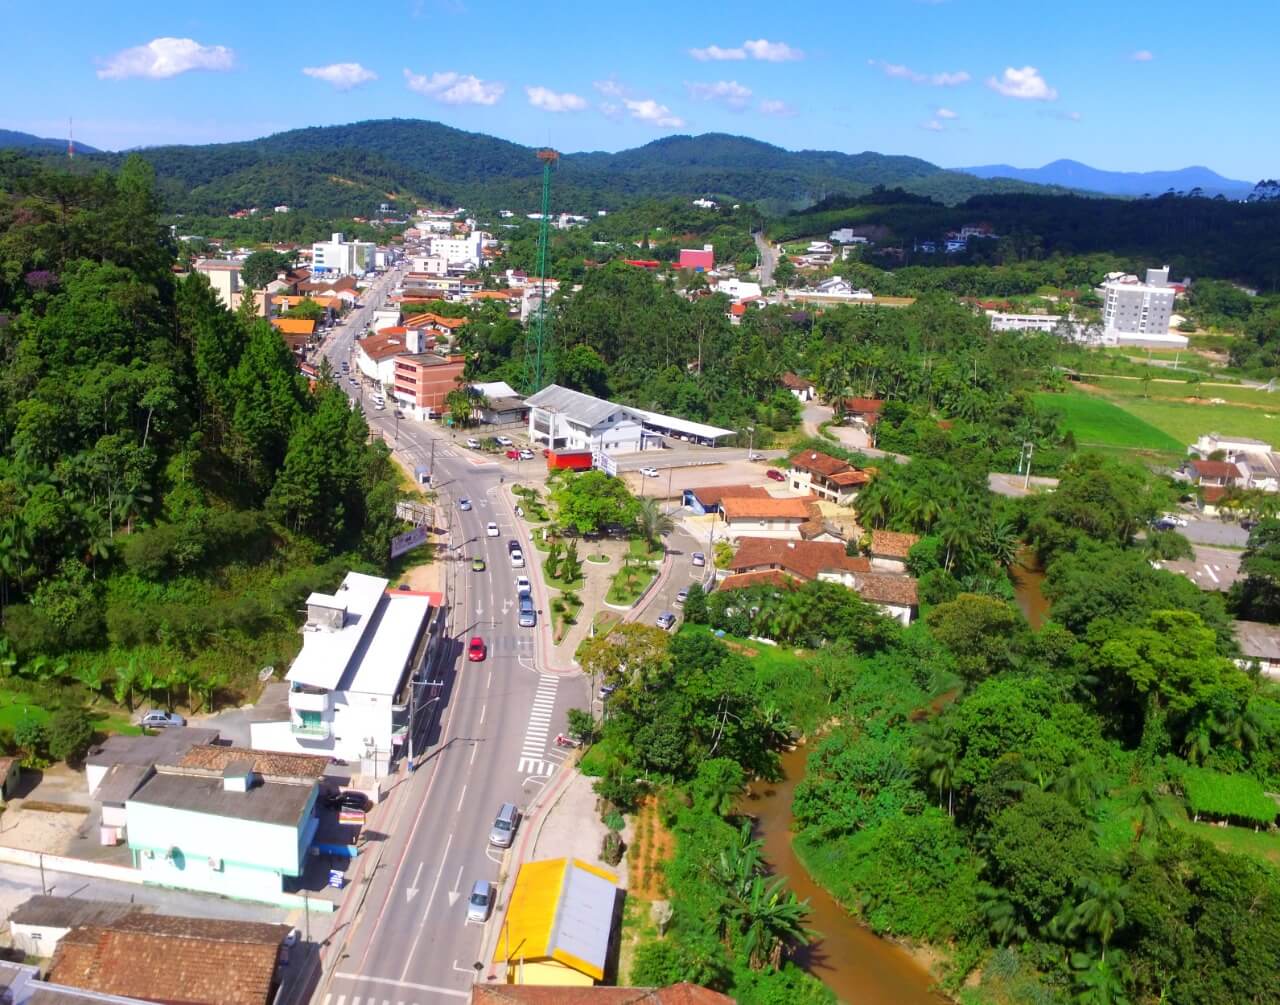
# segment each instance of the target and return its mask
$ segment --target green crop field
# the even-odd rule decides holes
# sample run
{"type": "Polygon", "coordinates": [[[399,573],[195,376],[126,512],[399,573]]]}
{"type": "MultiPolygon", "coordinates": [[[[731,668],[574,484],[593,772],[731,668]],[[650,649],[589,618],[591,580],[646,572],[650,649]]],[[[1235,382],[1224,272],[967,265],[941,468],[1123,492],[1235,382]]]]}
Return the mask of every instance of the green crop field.
{"type": "Polygon", "coordinates": [[[1063,426],[1073,434],[1080,447],[1097,446],[1163,452],[1183,452],[1185,446],[1161,429],[1127,410],[1129,401],[1122,407],[1101,396],[1074,391],[1059,394],[1043,393],[1035,396],[1037,407],[1059,411],[1063,417],[1063,426]]]}
{"type": "Polygon", "coordinates": [[[1274,412],[1231,404],[1216,405],[1134,397],[1116,400],[1124,410],[1177,440],[1181,450],[1204,434],[1211,432],[1262,439],[1273,444],[1280,443],[1280,407],[1274,412]]]}

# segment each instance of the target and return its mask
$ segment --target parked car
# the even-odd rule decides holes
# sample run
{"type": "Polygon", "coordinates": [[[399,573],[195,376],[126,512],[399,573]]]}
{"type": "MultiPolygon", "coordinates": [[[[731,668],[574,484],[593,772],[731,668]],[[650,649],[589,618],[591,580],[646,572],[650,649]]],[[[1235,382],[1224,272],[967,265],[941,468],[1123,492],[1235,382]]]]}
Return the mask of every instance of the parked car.
{"type": "Polygon", "coordinates": [[[481,637],[477,636],[471,638],[468,649],[467,657],[470,662],[481,662],[486,658],[487,652],[486,644],[481,637]]]}
{"type": "Polygon", "coordinates": [[[657,626],[664,630],[669,630],[673,628],[676,622],[676,616],[670,612],[664,612],[659,614],[656,620],[657,626]]]}
{"type": "Polygon", "coordinates": [[[469,437],[466,441],[466,447],[473,449],[481,449],[481,442],[475,437],[469,437]]]}
{"type": "Polygon", "coordinates": [[[500,536],[499,528],[496,522],[491,521],[486,524],[486,536],[491,537],[496,537],[500,536]]]}
{"type": "Polygon", "coordinates": [[[602,701],[603,700],[616,691],[616,685],[610,684],[606,684],[601,686],[598,693],[602,701]]]}
{"type": "Polygon", "coordinates": [[[468,902],[466,918],[468,922],[474,921],[483,924],[487,920],[493,904],[493,884],[487,881],[476,881],[473,886],[468,902]]]}
{"type": "Polygon", "coordinates": [[[520,542],[514,539],[510,539],[507,545],[509,553],[514,551],[521,550],[521,546],[520,542]]]}
{"type": "Polygon", "coordinates": [[[368,812],[371,805],[368,796],[361,792],[354,790],[345,790],[328,794],[324,801],[329,808],[341,810],[346,809],[368,812]]]}
{"type": "Polygon", "coordinates": [[[683,606],[687,599],[689,592],[688,588],[682,588],[677,594],[674,602],[678,605],[683,606]]]}
{"type": "Polygon", "coordinates": [[[500,807],[489,835],[489,844],[502,848],[510,847],[519,824],[522,815],[514,803],[503,803],[500,807]]]}
{"type": "Polygon", "coordinates": [[[472,558],[471,565],[472,571],[479,572],[484,572],[486,569],[486,563],[484,559],[479,557],[472,558]]]}
{"type": "Polygon", "coordinates": [[[139,725],[145,728],[158,729],[174,726],[181,727],[186,725],[185,718],[176,713],[159,710],[151,710],[144,714],[139,721],[139,725]]]}
{"type": "Polygon", "coordinates": [[[472,507],[470,500],[464,497],[460,499],[458,505],[460,510],[465,512],[467,511],[471,511],[472,507]]]}
{"type": "Polygon", "coordinates": [[[512,568],[524,568],[525,564],[522,552],[518,547],[509,552],[510,563],[512,568]]]}
{"type": "Polygon", "coordinates": [[[766,472],[766,476],[770,479],[776,481],[785,481],[786,479],[782,473],[776,469],[768,469],[766,472]]]}
{"type": "Polygon", "coordinates": [[[1174,529],[1177,525],[1174,521],[1163,517],[1152,521],[1151,525],[1155,530],[1166,531],[1174,529]]]}
{"type": "Polygon", "coordinates": [[[514,444],[510,438],[506,436],[497,436],[493,438],[501,447],[512,447],[514,444]]]}
{"type": "Polygon", "coordinates": [[[1259,521],[1256,519],[1250,518],[1246,518],[1239,521],[1240,528],[1250,531],[1256,527],[1259,521]]]}
{"type": "Polygon", "coordinates": [[[748,461],[760,461],[765,459],[763,454],[756,452],[751,452],[748,456],[748,461]]]}
{"type": "Polygon", "coordinates": [[[693,567],[705,567],[706,563],[706,557],[704,553],[700,552],[693,552],[691,558],[691,563],[693,567]]]}
{"type": "Polygon", "coordinates": [[[532,450],[527,448],[519,450],[519,460],[531,460],[534,458],[534,454],[532,450]]]}
{"type": "Polygon", "coordinates": [[[651,466],[640,469],[641,474],[646,477],[653,478],[659,477],[659,473],[657,469],[651,466]]]}
{"type": "Polygon", "coordinates": [[[517,596],[531,594],[531,583],[527,576],[522,575],[515,578],[515,587],[517,596]]]}
{"type": "Polygon", "coordinates": [[[513,460],[520,460],[520,451],[516,449],[507,449],[505,452],[506,459],[513,460]]]}

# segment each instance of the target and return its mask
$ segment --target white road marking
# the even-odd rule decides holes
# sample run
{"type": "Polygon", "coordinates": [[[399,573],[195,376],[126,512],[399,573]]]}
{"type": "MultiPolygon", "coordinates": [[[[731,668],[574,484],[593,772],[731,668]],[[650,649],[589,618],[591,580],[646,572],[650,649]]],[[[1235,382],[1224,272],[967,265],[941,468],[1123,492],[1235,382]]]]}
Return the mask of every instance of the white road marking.
{"type": "Polygon", "coordinates": [[[473,744],[471,756],[468,762],[473,765],[479,748],[479,744],[473,744]]]}
{"type": "Polygon", "coordinates": [[[531,775],[546,775],[553,769],[543,761],[522,757],[519,759],[518,772],[531,775]]]}
{"type": "Polygon", "coordinates": [[[461,895],[460,885],[464,867],[460,865],[453,889],[448,894],[449,901],[451,908],[457,901],[461,895]]]}
{"type": "Polygon", "coordinates": [[[457,805],[456,812],[460,812],[461,807],[465,797],[467,785],[466,787],[465,783],[460,794],[460,797],[457,805]]]}
{"type": "Polygon", "coordinates": [[[406,889],[407,901],[411,901],[419,892],[418,883],[424,863],[419,862],[412,884],[406,889]]]}
{"type": "MultiPolygon", "coordinates": [[[[336,977],[357,981],[401,987],[459,998],[468,998],[470,993],[447,988],[384,978],[345,973],[336,973],[336,977]]],[[[353,1005],[360,1000],[355,999],[353,1005]]]]}
{"type": "Polygon", "coordinates": [[[487,704],[483,704],[481,713],[480,718],[480,724],[483,724],[484,722],[487,709],[487,704]]]}
{"type": "Polygon", "coordinates": [[[488,673],[486,684],[486,689],[490,687],[492,683],[492,669],[488,673]]]}

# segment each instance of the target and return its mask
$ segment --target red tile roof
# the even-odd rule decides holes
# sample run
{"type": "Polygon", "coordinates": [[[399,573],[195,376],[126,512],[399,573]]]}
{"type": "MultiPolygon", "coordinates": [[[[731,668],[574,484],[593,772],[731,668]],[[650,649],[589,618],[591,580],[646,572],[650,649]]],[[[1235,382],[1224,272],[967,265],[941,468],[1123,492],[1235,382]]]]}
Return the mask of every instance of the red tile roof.
{"type": "Polygon", "coordinates": [[[906,533],[881,530],[873,530],[870,551],[873,557],[881,557],[906,558],[910,550],[920,539],[918,535],[906,533]]]}
{"type": "Polygon", "coordinates": [[[719,582],[718,587],[721,591],[739,589],[765,584],[789,588],[794,587],[798,581],[791,574],[781,570],[768,570],[764,571],[731,574],[719,582]]]}
{"type": "Polygon", "coordinates": [[[359,340],[357,344],[364,355],[370,359],[376,362],[407,352],[405,334],[384,331],[372,336],[359,340]]]}
{"type": "Polygon", "coordinates": [[[781,383],[783,387],[793,390],[804,390],[814,387],[813,382],[800,377],[792,372],[785,372],[781,378],[781,383]]]}
{"type": "Polygon", "coordinates": [[[735,572],[759,571],[763,568],[780,568],[808,580],[816,579],[821,572],[829,570],[856,573],[869,573],[872,568],[867,558],[846,556],[844,544],[836,542],[790,541],[756,537],[744,537],[739,540],[737,550],[729,566],[735,572]]]}
{"type": "Polygon", "coordinates": [[[315,321],[295,318],[272,318],[271,323],[276,330],[285,334],[298,335],[310,335],[314,333],[315,327],[315,321]]]}
{"type": "Polygon", "coordinates": [[[1197,460],[1191,461],[1191,465],[1200,478],[1226,478],[1235,479],[1240,477],[1241,473],[1236,464],[1227,461],[1207,460],[1197,460]]]}
{"type": "Polygon", "coordinates": [[[764,487],[740,485],[700,486],[689,491],[707,508],[719,506],[724,499],[732,497],[741,498],[772,498],[764,487]]]}
{"type": "Polygon", "coordinates": [[[793,456],[790,460],[790,467],[826,477],[829,477],[839,472],[851,470],[851,466],[845,461],[822,452],[807,450],[793,456]]]}
{"type": "Polygon", "coordinates": [[[869,415],[877,415],[883,407],[884,402],[878,399],[862,398],[846,398],[844,402],[845,413],[869,415]]]}
{"type": "Polygon", "coordinates": [[[726,520],[745,519],[790,519],[803,520],[808,518],[812,502],[811,498],[758,498],[731,496],[722,500],[721,507],[726,520]]]}
{"type": "Polygon", "coordinates": [[[290,927],[286,925],[153,915],[136,912],[109,924],[74,927],[59,942],[47,977],[50,982],[102,993],[181,1005],[265,1005],[270,1001],[279,948],[290,927]]]}
{"type": "Polygon", "coordinates": [[[864,600],[875,603],[914,607],[918,605],[917,581],[912,577],[889,573],[873,573],[860,574],[855,577],[855,589],[864,600]]]}

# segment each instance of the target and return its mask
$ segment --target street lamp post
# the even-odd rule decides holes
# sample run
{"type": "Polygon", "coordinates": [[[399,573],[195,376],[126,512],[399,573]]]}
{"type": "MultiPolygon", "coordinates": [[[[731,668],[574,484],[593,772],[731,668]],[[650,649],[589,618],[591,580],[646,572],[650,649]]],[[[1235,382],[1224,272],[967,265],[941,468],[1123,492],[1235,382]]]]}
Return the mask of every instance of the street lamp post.
{"type": "Polygon", "coordinates": [[[755,428],[753,424],[746,427],[749,434],[749,441],[748,460],[751,461],[754,455],[753,442],[755,428]]]}
{"type": "MultiPolygon", "coordinates": [[[[444,682],[439,680],[433,680],[411,681],[410,708],[408,735],[408,771],[413,772],[415,765],[414,739],[416,730],[416,721],[417,709],[416,705],[417,689],[423,686],[442,687],[444,682]]],[[[423,706],[424,710],[441,699],[439,695],[431,699],[423,706]]]]}

